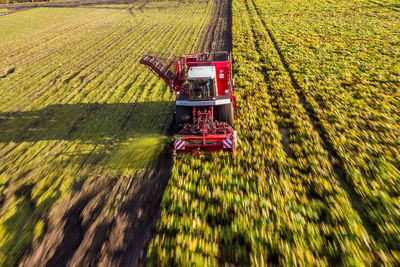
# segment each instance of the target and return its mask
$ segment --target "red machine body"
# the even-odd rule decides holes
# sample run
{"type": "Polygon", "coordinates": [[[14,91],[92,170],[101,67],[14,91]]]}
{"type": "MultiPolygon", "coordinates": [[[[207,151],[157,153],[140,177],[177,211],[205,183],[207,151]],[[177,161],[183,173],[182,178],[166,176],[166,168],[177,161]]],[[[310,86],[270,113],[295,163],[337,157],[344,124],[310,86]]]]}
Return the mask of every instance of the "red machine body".
{"type": "Polygon", "coordinates": [[[193,153],[200,154],[204,152],[222,151],[227,151],[234,155],[237,143],[236,131],[233,130],[234,121],[237,117],[237,111],[236,100],[234,96],[234,81],[232,75],[232,58],[231,53],[224,52],[187,54],[179,57],[173,56],[168,56],[160,57],[149,55],[144,55],[140,62],[141,63],[151,68],[158,76],[162,78],[175,94],[176,117],[177,131],[174,137],[174,157],[179,153],[193,153]]]}

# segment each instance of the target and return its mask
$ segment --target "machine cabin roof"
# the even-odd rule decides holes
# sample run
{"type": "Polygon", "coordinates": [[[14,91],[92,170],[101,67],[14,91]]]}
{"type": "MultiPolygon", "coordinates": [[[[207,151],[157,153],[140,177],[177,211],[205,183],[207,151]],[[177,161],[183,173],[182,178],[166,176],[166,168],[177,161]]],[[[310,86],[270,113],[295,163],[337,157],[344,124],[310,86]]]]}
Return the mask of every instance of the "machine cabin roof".
{"type": "Polygon", "coordinates": [[[188,72],[188,76],[187,76],[189,80],[193,79],[204,78],[210,78],[215,79],[216,77],[216,71],[214,66],[192,66],[194,67],[190,67],[188,72]]]}

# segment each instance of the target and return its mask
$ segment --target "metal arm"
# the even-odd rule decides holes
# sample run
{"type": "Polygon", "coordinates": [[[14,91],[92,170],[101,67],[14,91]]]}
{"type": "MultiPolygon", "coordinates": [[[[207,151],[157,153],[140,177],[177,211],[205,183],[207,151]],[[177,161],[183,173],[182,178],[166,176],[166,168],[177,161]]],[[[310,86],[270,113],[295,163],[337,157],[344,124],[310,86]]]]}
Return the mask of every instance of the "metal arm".
{"type": "Polygon", "coordinates": [[[144,55],[140,61],[140,63],[145,65],[151,68],[155,73],[157,75],[164,80],[166,84],[170,87],[171,90],[173,90],[173,86],[174,74],[171,70],[170,68],[174,63],[177,64],[176,60],[167,59],[167,63],[164,63],[165,59],[150,55],[144,55]]]}

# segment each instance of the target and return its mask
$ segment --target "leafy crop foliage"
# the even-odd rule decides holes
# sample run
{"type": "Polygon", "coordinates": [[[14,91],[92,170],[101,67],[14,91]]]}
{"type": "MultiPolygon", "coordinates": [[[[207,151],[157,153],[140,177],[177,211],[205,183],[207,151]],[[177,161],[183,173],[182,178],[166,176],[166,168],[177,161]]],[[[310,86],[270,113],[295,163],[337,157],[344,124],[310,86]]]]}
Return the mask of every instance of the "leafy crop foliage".
{"type": "Polygon", "coordinates": [[[304,95],[307,103],[319,119],[328,139],[343,163],[346,173],[346,178],[353,186],[356,192],[360,196],[368,217],[379,233],[378,242],[390,251],[396,259],[400,261],[400,201],[399,197],[400,165],[400,96],[399,92],[400,82],[400,13],[374,2],[360,1],[339,1],[334,4],[335,9],[330,10],[331,5],[326,2],[306,1],[302,8],[298,8],[303,1],[296,1],[289,5],[282,5],[276,1],[260,1],[256,8],[266,27],[270,30],[275,42],[280,48],[283,57],[286,61],[289,69],[304,95]],[[298,12],[304,15],[293,18],[291,12],[298,12]],[[279,16],[273,14],[287,14],[279,16]]]}
{"type": "Polygon", "coordinates": [[[147,260],[150,265],[171,264],[201,266],[223,264],[249,265],[279,264],[284,266],[298,264],[367,266],[378,264],[394,265],[399,262],[399,187],[399,120],[397,111],[399,107],[399,41],[398,14],[366,1],[309,1],[233,0],[233,47],[235,75],[239,108],[239,119],[236,124],[239,140],[236,160],[231,160],[221,155],[214,155],[202,162],[199,158],[183,157],[175,163],[172,176],[162,202],[162,210],[155,236],[148,245],[147,260]],[[343,174],[362,201],[354,204],[339,181],[343,174]],[[366,218],[381,232],[371,238],[371,229],[366,228],[366,218]],[[353,206],[360,205],[368,213],[363,222],[353,206]]]}
{"type": "Polygon", "coordinates": [[[71,197],[79,191],[83,183],[106,176],[118,179],[134,179],[137,174],[144,171],[163,148],[166,139],[165,135],[173,117],[173,99],[165,84],[139,63],[140,56],[149,51],[171,52],[177,54],[194,51],[210,16],[212,2],[148,2],[146,6],[136,11],[135,5],[139,6],[144,4],[136,1],[130,12],[126,9],[94,8],[53,9],[45,8],[31,10],[0,17],[0,228],[0,266],[14,266],[31,241],[40,237],[47,227],[42,215],[50,212],[52,206],[55,210],[60,202],[71,197]]]}

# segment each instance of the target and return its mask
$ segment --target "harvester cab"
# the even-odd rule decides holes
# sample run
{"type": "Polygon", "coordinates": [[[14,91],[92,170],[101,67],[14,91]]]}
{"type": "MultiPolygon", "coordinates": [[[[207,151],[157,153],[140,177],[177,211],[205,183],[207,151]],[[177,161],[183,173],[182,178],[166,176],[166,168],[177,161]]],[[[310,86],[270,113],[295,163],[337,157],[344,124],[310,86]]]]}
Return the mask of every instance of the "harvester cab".
{"type": "Polygon", "coordinates": [[[193,101],[204,100],[215,100],[217,95],[218,95],[216,77],[215,67],[211,66],[198,66],[189,68],[188,75],[187,80],[188,78],[189,96],[189,100],[193,101]]]}
{"type": "Polygon", "coordinates": [[[237,144],[237,138],[236,131],[233,130],[234,122],[237,116],[236,100],[234,96],[234,81],[232,75],[232,60],[231,53],[225,52],[187,54],[179,57],[169,55],[165,56],[144,55],[140,62],[153,70],[155,74],[162,78],[175,94],[176,98],[175,101],[176,113],[175,111],[176,132],[174,138],[174,147],[173,156],[176,157],[178,153],[194,153],[199,154],[221,150],[230,152],[233,157],[237,144]]]}

